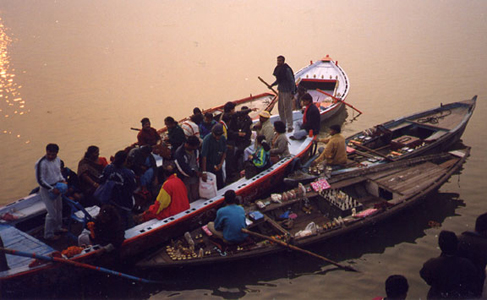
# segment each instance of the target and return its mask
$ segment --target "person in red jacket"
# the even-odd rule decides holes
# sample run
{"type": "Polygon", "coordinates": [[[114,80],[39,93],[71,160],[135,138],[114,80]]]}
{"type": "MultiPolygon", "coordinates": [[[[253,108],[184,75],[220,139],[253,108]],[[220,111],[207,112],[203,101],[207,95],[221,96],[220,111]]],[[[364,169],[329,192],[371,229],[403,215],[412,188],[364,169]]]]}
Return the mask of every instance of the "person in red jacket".
{"type": "Polygon", "coordinates": [[[190,208],[186,187],[184,183],[177,175],[174,171],[174,166],[168,166],[165,171],[166,173],[167,179],[162,186],[158,195],[154,203],[144,212],[136,217],[136,222],[141,223],[155,218],[159,220],[167,218],[190,208]]]}

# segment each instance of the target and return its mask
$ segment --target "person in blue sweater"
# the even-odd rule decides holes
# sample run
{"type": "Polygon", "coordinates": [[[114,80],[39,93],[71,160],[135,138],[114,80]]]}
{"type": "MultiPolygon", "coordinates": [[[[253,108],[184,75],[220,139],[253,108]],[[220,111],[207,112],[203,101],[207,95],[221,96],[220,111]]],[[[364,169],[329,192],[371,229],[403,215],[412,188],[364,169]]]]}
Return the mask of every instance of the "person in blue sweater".
{"type": "Polygon", "coordinates": [[[216,221],[207,223],[208,228],[216,237],[220,238],[225,242],[231,244],[237,244],[243,242],[247,238],[247,234],[243,233],[240,229],[246,228],[246,219],[245,212],[242,206],[238,205],[237,202],[238,202],[235,191],[231,190],[227,190],[224,195],[225,206],[217,211],[216,221]]]}

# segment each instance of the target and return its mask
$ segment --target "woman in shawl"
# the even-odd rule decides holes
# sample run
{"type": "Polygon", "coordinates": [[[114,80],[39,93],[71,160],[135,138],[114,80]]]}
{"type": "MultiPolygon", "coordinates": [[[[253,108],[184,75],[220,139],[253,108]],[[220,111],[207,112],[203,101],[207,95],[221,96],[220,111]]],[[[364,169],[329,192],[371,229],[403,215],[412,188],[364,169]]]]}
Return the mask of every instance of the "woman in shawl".
{"type": "Polygon", "coordinates": [[[99,148],[96,146],[89,146],[84,156],[80,161],[78,165],[78,175],[80,182],[80,187],[84,195],[84,199],[82,204],[85,206],[90,206],[95,203],[95,199],[93,198],[93,194],[98,187],[100,183],[100,177],[107,162],[105,158],[99,158],[99,148]]]}

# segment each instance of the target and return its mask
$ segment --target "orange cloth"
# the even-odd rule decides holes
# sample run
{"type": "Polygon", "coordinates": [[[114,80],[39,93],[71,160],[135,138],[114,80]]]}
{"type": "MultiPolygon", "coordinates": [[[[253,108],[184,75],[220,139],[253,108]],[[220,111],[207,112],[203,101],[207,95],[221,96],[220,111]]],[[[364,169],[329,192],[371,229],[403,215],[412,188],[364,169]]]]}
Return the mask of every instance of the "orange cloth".
{"type": "Polygon", "coordinates": [[[142,221],[144,222],[154,218],[156,218],[160,220],[174,215],[190,208],[186,187],[183,181],[178,178],[176,174],[173,174],[165,181],[153,205],[150,206],[142,215],[142,221]]]}

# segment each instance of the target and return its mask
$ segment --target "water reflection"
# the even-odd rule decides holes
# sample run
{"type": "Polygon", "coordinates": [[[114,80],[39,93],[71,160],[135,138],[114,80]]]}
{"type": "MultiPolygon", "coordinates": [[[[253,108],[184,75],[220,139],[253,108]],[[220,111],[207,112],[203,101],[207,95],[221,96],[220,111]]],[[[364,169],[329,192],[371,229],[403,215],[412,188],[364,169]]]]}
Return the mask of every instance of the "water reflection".
{"type": "MultiPolygon", "coordinates": [[[[3,117],[5,119],[15,118],[24,114],[25,112],[25,102],[21,96],[20,90],[22,86],[17,84],[15,80],[15,71],[10,62],[10,57],[8,49],[13,40],[7,33],[8,30],[4,24],[2,19],[0,17],[0,100],[0,113],[3,117]]],[[[15,136],[20,139],[20,134],[15,134],[8,122],[2,122],[1,132],[15,136]]]]}

